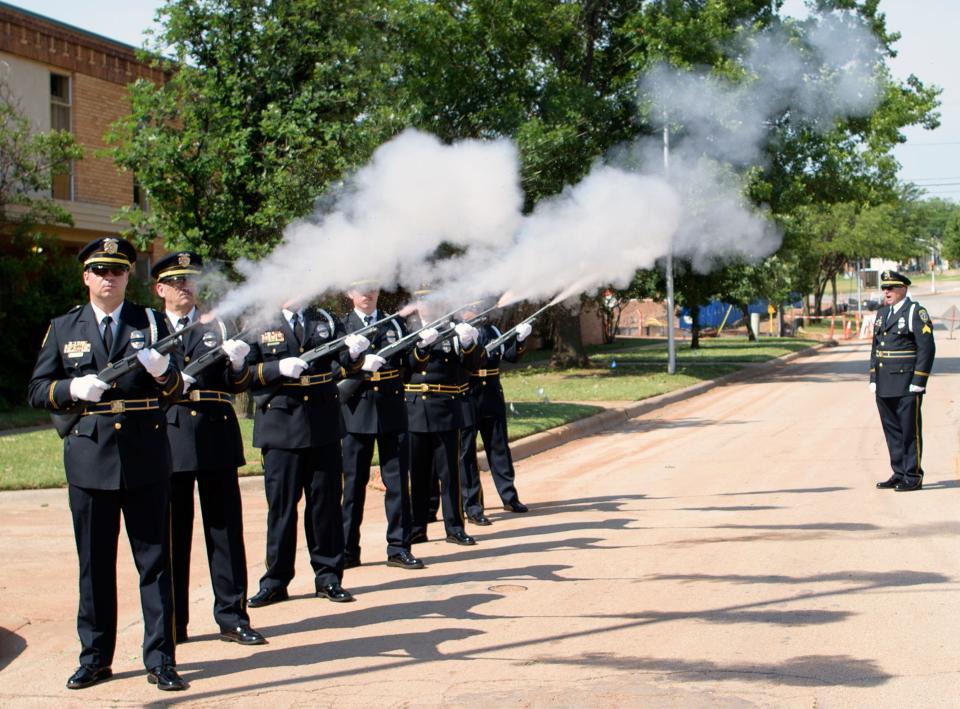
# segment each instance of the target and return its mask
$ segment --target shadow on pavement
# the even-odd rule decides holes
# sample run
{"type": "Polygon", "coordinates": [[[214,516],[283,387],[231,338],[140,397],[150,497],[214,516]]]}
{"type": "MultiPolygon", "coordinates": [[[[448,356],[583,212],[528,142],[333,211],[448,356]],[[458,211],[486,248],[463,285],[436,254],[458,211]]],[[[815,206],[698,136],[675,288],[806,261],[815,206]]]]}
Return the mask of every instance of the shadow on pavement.
{"type": "Polygon", "coordinates": [[[2,670],[25,650],[27,646],[26,640],[18,634],[5,628],[0,627],[0,670],[2,670]]]}

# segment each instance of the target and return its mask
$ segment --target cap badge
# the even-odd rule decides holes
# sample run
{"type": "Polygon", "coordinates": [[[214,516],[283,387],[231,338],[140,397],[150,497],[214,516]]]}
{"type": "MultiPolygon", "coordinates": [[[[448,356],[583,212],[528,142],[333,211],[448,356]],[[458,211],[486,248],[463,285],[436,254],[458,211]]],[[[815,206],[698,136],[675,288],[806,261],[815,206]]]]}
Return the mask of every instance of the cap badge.
{"type": "Polygon", "coordinates": [[[119,244],[118,240],[111,238],[104,238],[102,242],[102,249],[105,253],[110,254],[115,254],[118,252],[119,244]]]}
{"type": "Polygon", "coordinates": [[[185,253],[181,253],[178,257],[178,264],[182,267],[186,267],[190,265],[191,260],[189,254],[185,253]]]}

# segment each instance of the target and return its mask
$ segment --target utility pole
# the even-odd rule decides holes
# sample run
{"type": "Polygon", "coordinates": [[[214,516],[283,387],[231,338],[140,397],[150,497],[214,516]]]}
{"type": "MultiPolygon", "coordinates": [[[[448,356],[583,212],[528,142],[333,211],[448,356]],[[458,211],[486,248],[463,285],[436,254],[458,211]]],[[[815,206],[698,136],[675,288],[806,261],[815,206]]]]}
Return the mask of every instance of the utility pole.
{"type": "MultiPolygon", "coordinates": [[[[672,375],[676,373],[676,351],[674,325],[674,283],[672,245],[666,256],[666,269],[667,311],[668,356],[668,374],[672,375]]],[[[668,115],[665,111],[664,115],[663,138],[663,161],[665,178],[669,181],[669,136],[668,115]]]]}

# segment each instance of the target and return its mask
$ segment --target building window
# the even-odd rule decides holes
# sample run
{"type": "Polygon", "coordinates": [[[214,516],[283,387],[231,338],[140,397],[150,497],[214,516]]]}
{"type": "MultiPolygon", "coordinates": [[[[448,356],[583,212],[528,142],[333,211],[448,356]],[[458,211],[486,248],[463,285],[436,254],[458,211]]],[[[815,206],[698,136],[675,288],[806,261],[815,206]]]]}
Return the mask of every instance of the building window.
{"type": "MultiPolygon", "coordinates": [[[[69,76],[51,73],[50,77],[51,129],[72,131],[71,112],[71,82],[69,76]]],[[[57,199],[68,200],[73,200],[73,167],[72,162],[67,173],[54,175],[52,179],[52,196],[57,199]]]]}

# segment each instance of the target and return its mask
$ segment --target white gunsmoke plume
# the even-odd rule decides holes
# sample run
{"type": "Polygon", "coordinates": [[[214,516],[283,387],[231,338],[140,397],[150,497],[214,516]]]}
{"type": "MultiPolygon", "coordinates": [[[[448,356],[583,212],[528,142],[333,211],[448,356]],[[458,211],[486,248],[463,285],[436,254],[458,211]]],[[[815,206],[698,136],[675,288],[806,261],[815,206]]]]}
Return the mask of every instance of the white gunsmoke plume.
{"type": "Polygon", "coordinates": [[[474,247],[501,248],[508,244],[520,221],[522,202],[516,149],[510,141],[466,141],[446,146],[433,137],[410,129],[377,149],[368,165],[356,173],[334,202],[332,211],[293,223],[285,231],[282,243],[260,262],[238,262],[237,269],[247,278],[216,307],[217,315],[232,317],[245,314],[250,322],[274,317],[283,304],[293,299],[306,301],[325,292],[346,290],[353,281],[370,278],[386,289],[400,285],[413,289],[429,277],[428,259],[443,241],[465,248],[474,247]]]}

